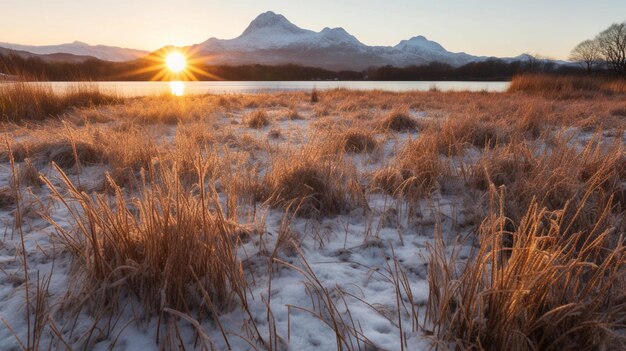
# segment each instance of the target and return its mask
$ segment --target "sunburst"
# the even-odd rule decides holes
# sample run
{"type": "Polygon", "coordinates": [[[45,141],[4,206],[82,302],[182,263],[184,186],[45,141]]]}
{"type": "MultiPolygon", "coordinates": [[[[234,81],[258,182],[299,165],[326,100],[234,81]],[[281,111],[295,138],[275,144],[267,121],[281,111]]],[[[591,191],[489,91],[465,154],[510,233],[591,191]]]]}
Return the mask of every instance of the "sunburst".
{"type": "Polygon", "coordinates": [[[179,48],[166,48],[158,51],[141,60],[145,61],[141,68],[128,73],[130,75],[139,75],[149,73],[151,74],[150,81],[197,81],[199,77],[205,77],[214,80],[222,80],[221,78],[202,69],[209,60],[210,62],[210,57],[199,54],[196,50],[179,48]]]}
{"type": "Polygon", "coordinates": [[[181,53],[177,51],[173,51],[167,55],[165,61],[168,68],[174,73],[179,73],[183,71],[186,67],[187,63],[186,62],[186,57],[181,53]]]}

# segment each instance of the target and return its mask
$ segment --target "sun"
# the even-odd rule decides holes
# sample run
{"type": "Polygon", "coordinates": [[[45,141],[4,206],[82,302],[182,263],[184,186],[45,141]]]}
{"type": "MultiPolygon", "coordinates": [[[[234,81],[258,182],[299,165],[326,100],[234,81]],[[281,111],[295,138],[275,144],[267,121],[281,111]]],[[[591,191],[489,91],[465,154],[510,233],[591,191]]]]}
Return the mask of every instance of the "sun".
{"type": "Polygon", "coordinates": [[[175,73],[179,73],[183,71],[186,67],[186,65],[187,65],[185,56],[182,53],[178,52],[171,52],[173,53],[169,53],[166,57],[166,64],[169,69],[170,70],[175,73]]]}
{"type": "Polygon", "coordinates": [[[205,77],[214,80],[221,80],[220,77],[206,70],[207,64],[212,58],[211,56],[203,55],[198,52],[197,49],[181,48],[170,48],[159,50],[147,56],[135,70],[129,72],[130,75],[144,76],[148,74],[152,75],[150,81],[173,81],[178,82],[193,81],[197,81],[199,77],[205,77]]]}

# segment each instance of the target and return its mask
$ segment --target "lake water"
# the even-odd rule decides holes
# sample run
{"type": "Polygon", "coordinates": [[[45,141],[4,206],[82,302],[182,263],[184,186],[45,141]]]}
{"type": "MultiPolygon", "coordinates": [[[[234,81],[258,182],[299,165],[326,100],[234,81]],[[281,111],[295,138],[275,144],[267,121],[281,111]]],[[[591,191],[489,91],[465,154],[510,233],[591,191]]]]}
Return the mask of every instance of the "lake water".
{"type": "MultiPolygon", "coordinates": [[[[231,81],[199,82],[90,82],[86,84],[97,87],[100,91],[113,93],[121,96],[128,97],[168,94],[181,95],[219,93],[252,93],[272,91],[309,91],[313,89],[324,90],[339,88],[358,90],[378,90],[398,92],[415,91],[427,91],[433,89],[444,91],[477,91],[504,92],[510,86],[508,82],[431,81],[417,81],[413,82],[397,81],[274,81],[270,82],[250,81],[231,81]]],[[[63,92],[76,87],[77,82],[50,82],[45,84],[50,85],[55,92],[63,92]]]]}

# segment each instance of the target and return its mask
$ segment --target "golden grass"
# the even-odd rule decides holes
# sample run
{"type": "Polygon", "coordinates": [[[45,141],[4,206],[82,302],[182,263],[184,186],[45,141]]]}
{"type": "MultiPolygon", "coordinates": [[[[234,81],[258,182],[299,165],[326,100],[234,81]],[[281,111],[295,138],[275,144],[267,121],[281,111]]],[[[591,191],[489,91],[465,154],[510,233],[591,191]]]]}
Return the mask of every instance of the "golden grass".
{"type": "Polygon", "coordinates": [[[549,150],[542,144],[524,142],[487,150],[477,165],[474,183],[489,192],[489,209],[478,232],[479,249],[457,270],[460,261],[457,254],[444,253],[441,240],[431,248],[429,314],[437,338],[446,342],[455,342],[460,348],[522,350],[582,349],[588,350],[625,348],[626,341],[619,331],[626,317],[623,290],[626,285],[626,251],[623,245],[626,213],[622,198],[626,161],[621,135],[608,144],[599,133],[581,147],[564,138],[557,138],[549,150]]]}
{"type": "Polygon", "coordinates": [[[417,130],[418,124],[414,118],[410,116],[408,108],[404,107],[395,109],[388,113],[380,122],[380,128],[383,130],[390,130],[398,132],[402,132],[413,131],[417,130]]]}
{"type": "Polygon", "coordinates": [[[402,187],[404,193],[410,194],[410,197],[414,199],[420,198],[439,187],[439,180],[445,172],[445,166],[438,153],[433,139],[424,136],[420,138],[407,142],[399,152],[394,163],[403,180],[402,187]]]}
{"type": "Polygon", "coordinates": [[[103,94],[92,86],[86,85],[79,85],[62,94],[54,93],[51,87],[42,84],[34,83],[19,83],[0,84],[0,119],[4,121],[19,123],[30,121],[40,121],[52,117],[57,117],[71,108],[93,106],[116,103],[120,100],[114,96],[103,94]]]}
{"type": "MultiPolygon", "coordinates": [[[[53,126],[44,127],[33,132],[30,137],[16,142],[11,143],[11,150],[15,159],[20,162],[26,160],[35,167],[43,167],[53,162],[67,172],[79,173],[84,166],[107,165],[111,176],[119,185],[129,185],[131,181],[138,179],[138,173],[142,168],[146,169],[151,165],[153,160],[160,152],[157,146],[154,135],[145,128],[125,125],[122,129],[115,129],[108,127],[88,125],[83,127],[77,127],[67,124],[53,124],[53,126]]],[[[6,157],[7,150],[0,149],[0,159],[6,157]]]]}
{"type": "Polygon", "coordinates": [[[539,75],[529,75],[531,74],[513,77],[508,92],[522,92],[536,94],[542,94],[546,96],[562,98],[593,97],[599,95],[626,94],[626,81],[622,79],[614,79],[594,77],[559,76],[539,75]]]}
{"type": "Polygon", "coordinates": [[[369,153],[374,151],[378,148],[379,144],[373,131],[369,131],[363,127],[353,127],[341,132],[331,132],[328,136],[329,141],[334,140],[337,144],[337,150],[341,152],[354,153],[369,153]]]}
{"type": "MultiPolygon", "coordinates": [[[[54,175],[45,180],[57,202],[67,205],[74,228],[57,227],[60,240],[76,258],[72,279],[80,288],[81,299],[89,299],[98,313],[115,315],[118,299],[130,293],[143,303],[148,316],[170,323],[165,316],[210,318],[219,329],[221,313],[241,308],[252,331],[256,322],[247,305],[250,268],[241,263],[236,249],[263,227],[263,212],[272,208],[286,211],[271,260],[298,252],[299,238],[313,233],[297,233],[288,223],[304,217],[306,223],[323,223],[328,216],[370,214],[368,199],[391,194],[398,217],[418,215],[402,208],[448,196],[462,212],[475,214],[477,225],[467,224],[477,251],[462,259],[439,239],[431,249],[429,272],[428,324],[416,322],[413,332],[430,327],[437,346],[453,343],[460,349],[520,350],[580,348],[584,350],[624,348],[624,338],[618,334],[626,318],[623,290],[626,283],[624,254],[626,161],[623,139],[625,105],[618,93],[596,94],[594,99],[576,99],[569,82],[555,82],[564,86],[555,94],[514,88],[515,93],[490,94],[426,92],[422,93],[356,92],[341,90],[318,92],[319,101],[312,105],[310,93],[297,93],[125,99],[114,105],[69,110],[62,123],[53,120],[23,127],[4,122],[5,142],[0,148],[0,158],[5,164],[14,155],[16,187],[38,185],[40,170],[54,175]],[[107,173],[106,185],[88,189],[80,185],[83,170],[89,165],[107,173]],[[289,122],[306,116],[307,121],[289,122]]],[[[330,297],[340,292],[327,290],[305,265],[309,293],[326,301],[328,313],[319,310],[320,321],[332,319],[339,345],[348,345],[349,334],[364,337],[339,314],[330,297]]],[[[19,196],[15,189],[1,188],[0,209],[14,209],[19,196]]],[[[410,281],[414,276],[403,273],[403,263],[394,258],[393,279],[410,281]]],[[[175,332],[160,338],[164,345],[176,345],[175,332]]],[[[258,330],[247,337],[263,346],[258,330]]],[[[439,230],[440,224],[420,223],[429,230],[439,230]]]]}
{"type": "Polygon", "coordinates": [[[267,126],[271,123],[265,111],[260,109],[247,114],[243,116],[243,121],[249,128],[259,129],[267,126]]]}
{"type": "Polygon", "coordinates": [[[265,190],[262,197],[273,206],[288,209],[306,217],[315,217],[340,214],[354,207],[360,189],[356,183],[355,170],[343,160],[342,156],[320,154],[317,150],[309,148],[298,150],[290,150],[280,158],[273,159],[264,181],[265,190]]]}
{"type": "Polygon", "coordinates": [[[213,190],[204,186],[205,175],[203,165],[198,164],[198,189],[199,193],[195,194],[179,183],[175,170],[164,168],[151,176],[152,181],[142,187],[140,192],[130,200],[125,199],[120,188],[109,178],[115,194],[115,201],[112,205],[103,195],[91,196],[81,191],[57,168],[64,182],[63,191],[45,179],[55,196],[64,203],[77,225],[76,231],[69,231],[57,226],[62,241],[77,257],[81,272],[85,273],[82,292],[90,295],[93,303],[101,307],[114,302],[118,294],[131,292],[138,297],[148,311],[160,314],[167,308],[187,312],[194,310],[209,316],[232,305],[232,290],[244,295],[245,281],[240,270],[240,263],[234,252],[239,236],[244,229],[226,219],[213,190]]]}
{"type": "MultiPolygon", "coordinates": [[[[600,197],[598,201],[619,191],[624,178],[626,156],[620,136],[611,143],[604,142],[600,133],[582,147],[571,145],[567,138],[560,138],[555,141],[555,146],[549,149],[535,143],[512,144],[504,147],[488,150],[475,167],[471,182],[485,190],[493,183],[497,186],[505,186],[508,201],[505,207],[505,215],[518,222],[526,212],[532,202],[535,202],[551,211],[563,208],[566,204],[570,204],[569,208],[577,208],[583,204],[584,189],[598,187],[603,192],[595,195],[600,197]]],[[[580,229],[590,224],[571,221],[580,229]]],[[[585,211],[592,211],[593,204],[589,203],[585,211]]]]}
{"type": "MultiPolygon", "coordinates": [[[[430,290],[427,315],[433,324],[436,337],[445,342],[454,342],[459,348],[495,350],[558,350],[569,349],[592,350],[616,350],[625,348],[626,342],[618,330],[622,328],[626,313],[624,299],[626,252],[623,245],[623,232],[616,238],[615,225],[620,226],[619,219],[611,215],[611,205],[609,201],[596,203],[597,212],[587,228],[571,233],[569,229],[579,216],[587,216],[588,212],[582,207],[569,209],[569,204],[563,209],[549,211],[532,201],[523,217],[512,225],[513,230],[506,229],[508,220],[495,202],[490,213],[483,223],[479,235],[480,247],[465,264],[461,272],[457,271],[458,258],[443,251],[441,241],[432,248],[429,269],[430,290]],[[577,216],[566,218],[566,212],[574,212],[577,216]],[[595,225],[600,225],[601,230],[595,230],[595,225]]],[[[584,197],[590,201],[590,192],[584,197]]]]}

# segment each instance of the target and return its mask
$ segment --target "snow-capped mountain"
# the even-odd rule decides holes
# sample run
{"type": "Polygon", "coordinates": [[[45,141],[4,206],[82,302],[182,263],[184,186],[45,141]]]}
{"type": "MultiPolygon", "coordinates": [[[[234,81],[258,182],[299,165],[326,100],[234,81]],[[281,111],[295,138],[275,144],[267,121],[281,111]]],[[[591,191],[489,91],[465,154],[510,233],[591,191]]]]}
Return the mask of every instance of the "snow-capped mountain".
{"type": "Polygon", "coordinates": [[[36,46],[7,43],[0,43],[0,47],[15,50],[19,50],[41,55],[62,53],[83,56],[89,56],[108,61],[127,61],[136,59],[148,55],[147,51],[109,46],[99,45],[90,45],[86,43],[76,41],[71,43],[56,45],[36,46]]]}
{"type": "Polygon", "coordinates": [[[212,38],[198,45],[206,50],[226,50],[247,51],[281,49],[289,47],[298,47],[302,48],[317,47],[327,48],[342,45],[365,46],[354,37],[349,34],[342,28],[324,28],[320,33],[300,28],[288,21],[284,16],[271,12],[267,12],[260,15],[254,20],[250,24],[240,36],[231,40],[223,40],[212,38]]]}
{"type": "Polygon", "coordinates": [[[392,65],[397,66],[420,65],[435,61],[458,66],[474,61],[482,60],[487,58],[448,51],[439,44],[422,36],[417,36],[408,40],[404,40],[395,46],[367,46],[342,28],[325,28],[319,32],[300,28],[281,15],[270,11],[262,14],[252,21],[242,34],[236,38],[227,40],[212,38],[202,43],[191,46],[193,50],[207,56],[210,63],[217,64],[278,64],[289,63],[333,69],[362,69],[372,66],[392,65]]]}
{"type": "MultiPolygon", "coordinates": [[[[403,40],[395,46],[368,46],[342,28],[325,28],[318,32],[298,27],[282,15],[269,11],[261,14],[251,22],[241,35],[233,39],[225,39],[211,38],[201,43],[187,47],[198,56],[202,57],[210,64],[226,64],[230,65],[253,64],[275,65],[288,63],[334,70],[357,70],[388,65],[400,67],[438,62],[458,66],[472,62],[485,60],[490,57],[474,56],[466,53],[448,51],[441,45],[422,36],[416,36],[407,40],[403,40]]],[[[146,51],[99,45],[91,45],[77,41],[72,43],[46,46],[33,46],[5,43],[0,43],[0,47],[42,55],[55,54],[49,60],[64,60],[59,54],[72,54],[71,61],[92,57],[109,61],[125,61],[134,60],[150,54],[146,51]]],[[[522,55],[515,58],[504,58],[505,61],[524,60],[522,55]]]]}

